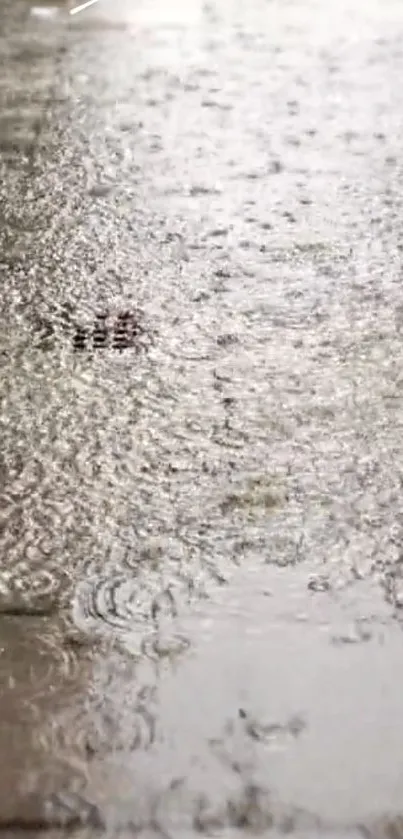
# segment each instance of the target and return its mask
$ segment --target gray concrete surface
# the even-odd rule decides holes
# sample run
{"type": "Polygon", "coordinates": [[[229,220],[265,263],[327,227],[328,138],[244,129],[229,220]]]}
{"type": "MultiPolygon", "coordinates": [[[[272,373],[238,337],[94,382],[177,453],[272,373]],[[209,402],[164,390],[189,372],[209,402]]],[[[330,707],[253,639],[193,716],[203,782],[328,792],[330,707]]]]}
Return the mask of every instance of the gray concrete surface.
{"type": "Polygon", "coordinates": [[[46,16],[26,0],[2,1],[0,32],[1,377],[0,600],[0,828],[4,835],[184,837],[245,835],[393,839],[403,836],[402,516],[402,210],[403,12],[398,0],[344,0],[334,8],[316,0],[106,1],[73,18],[48,3],[46,16]],[[73,349],[78,328],[91,330],[97,313],[135,312],[142,330],[132,349],[73,349]]]}

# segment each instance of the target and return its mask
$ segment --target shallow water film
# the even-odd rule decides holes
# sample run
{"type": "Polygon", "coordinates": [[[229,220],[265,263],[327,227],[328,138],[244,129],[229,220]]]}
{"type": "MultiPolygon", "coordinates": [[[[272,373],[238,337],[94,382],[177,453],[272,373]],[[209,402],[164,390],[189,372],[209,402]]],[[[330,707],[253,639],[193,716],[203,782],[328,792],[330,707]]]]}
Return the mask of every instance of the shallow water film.
{"type": "Polygon", "coordinates": [[[403,347],[402,253],[403,11],[401,0],[248,0],[101,0],[73,15],[74,4],[25,0],[0,0],[0,287],[0,837],[187,839],[295,836],[299,839],[403,839],[403,347]]]}

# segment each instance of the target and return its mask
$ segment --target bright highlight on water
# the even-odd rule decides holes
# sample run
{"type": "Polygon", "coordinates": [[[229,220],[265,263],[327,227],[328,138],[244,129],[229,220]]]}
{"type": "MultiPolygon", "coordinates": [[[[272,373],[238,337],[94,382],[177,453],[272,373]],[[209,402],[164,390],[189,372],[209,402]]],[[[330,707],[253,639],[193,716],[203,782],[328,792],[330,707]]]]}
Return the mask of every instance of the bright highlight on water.
{"type": "Polygon", "coordinates": [[[87,2],[85,2],[77,6],[70,10],[70,15],[74,15],[82,11],[99,1],[97,0],[87,0],[87,2]]]}

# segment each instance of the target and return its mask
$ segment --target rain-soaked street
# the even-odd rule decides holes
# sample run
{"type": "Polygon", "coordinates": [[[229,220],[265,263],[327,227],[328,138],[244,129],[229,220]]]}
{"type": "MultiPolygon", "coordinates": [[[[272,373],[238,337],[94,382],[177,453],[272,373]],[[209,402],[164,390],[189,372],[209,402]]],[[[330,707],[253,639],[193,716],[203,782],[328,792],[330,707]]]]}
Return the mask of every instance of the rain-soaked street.
{"type": "Polygon", "coordinates": [[[403,5],[398,0],[103,0],[75,15],[41,0],[0,0],[0,264],[2,291],[0,319],[0,838],[175,839],[296,836],[300,839],[401,839],[403,835],[403,222],[403,5]]]}

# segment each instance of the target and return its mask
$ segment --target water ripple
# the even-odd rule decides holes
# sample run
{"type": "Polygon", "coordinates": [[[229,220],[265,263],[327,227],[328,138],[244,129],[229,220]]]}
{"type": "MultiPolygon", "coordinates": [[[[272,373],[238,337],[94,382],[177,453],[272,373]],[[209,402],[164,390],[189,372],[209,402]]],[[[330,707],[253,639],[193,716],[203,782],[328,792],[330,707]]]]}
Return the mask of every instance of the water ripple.
{"type": "Polygon", "coordinates": [[[111,627],[126,629],[145,617],[137,581],[121,575],[110,578],[95,577],[86,581],[78,586],[73,604],[73,614],[75,622],[78,626],[82,625],[89,626],[101,626],[105,624],[111,627]]]}

